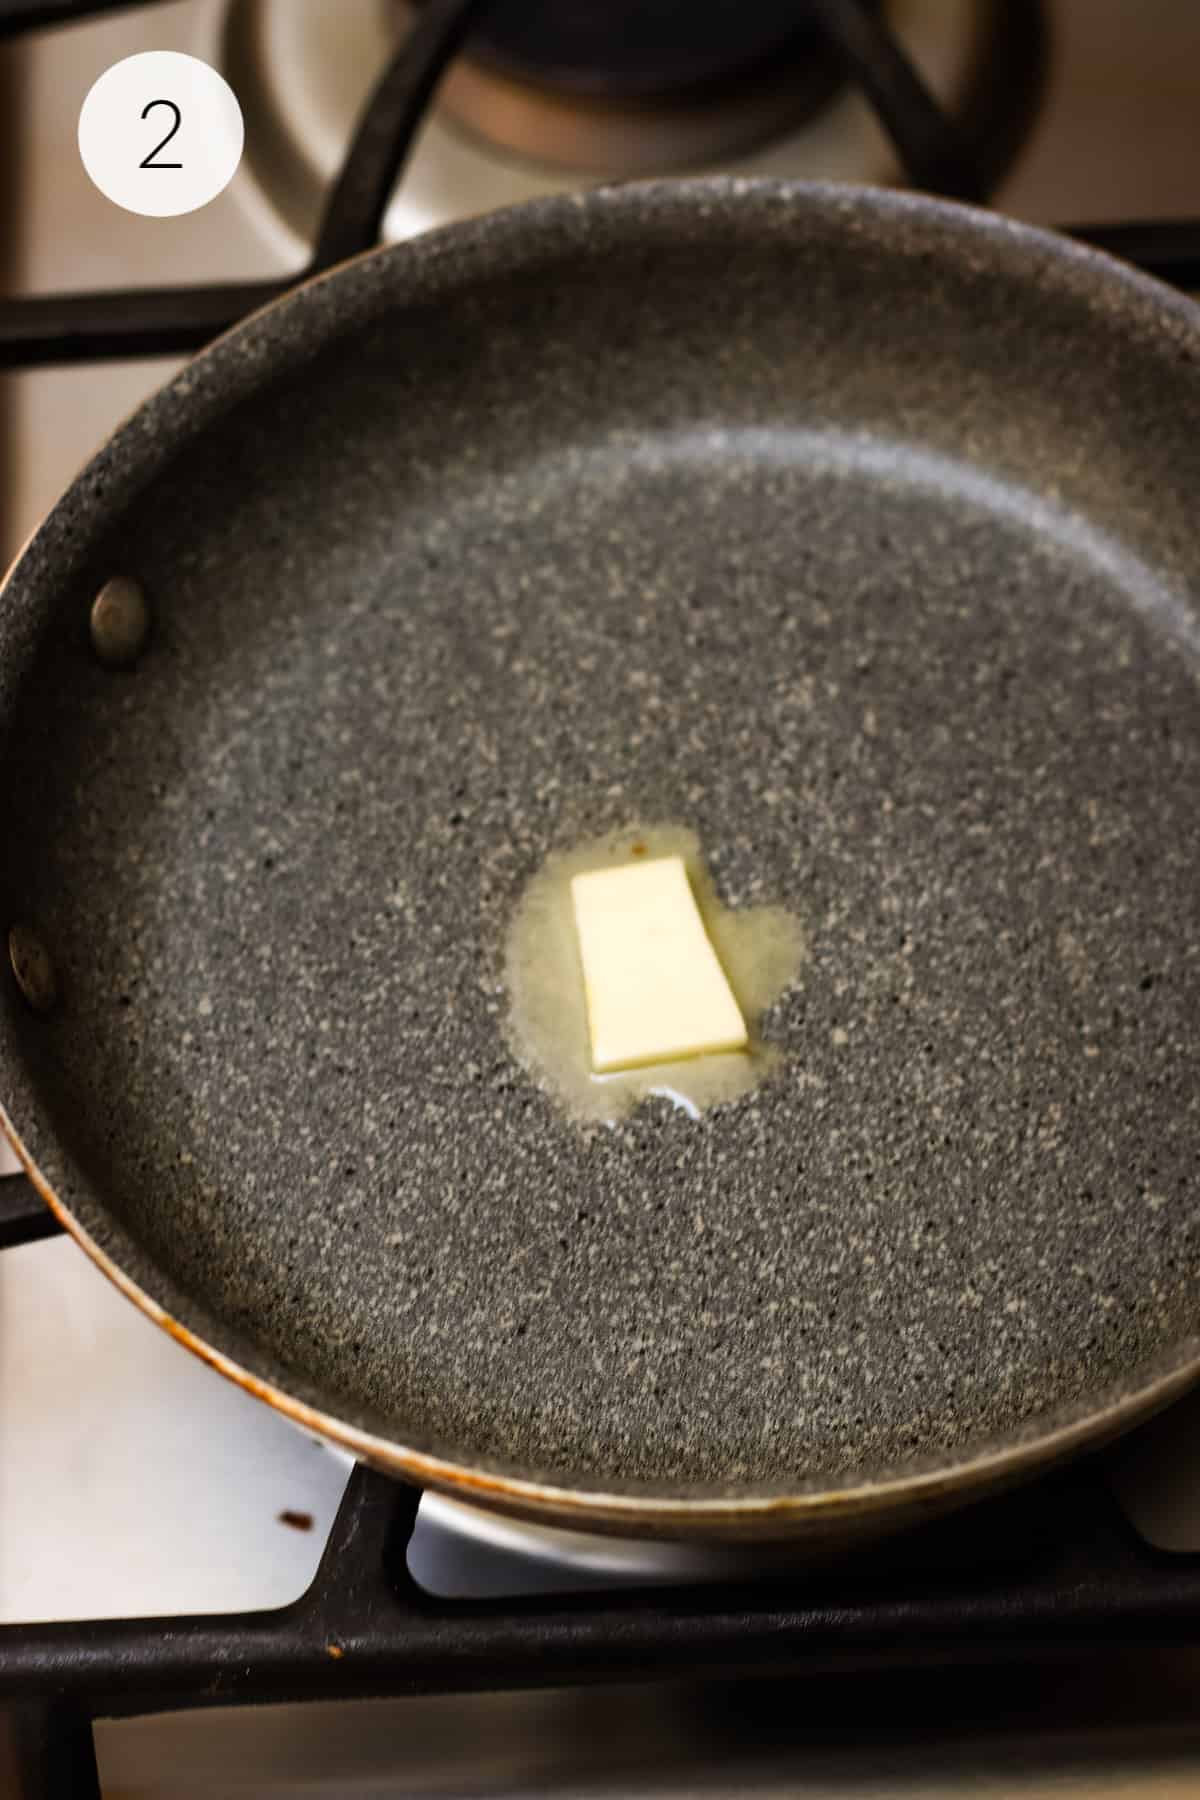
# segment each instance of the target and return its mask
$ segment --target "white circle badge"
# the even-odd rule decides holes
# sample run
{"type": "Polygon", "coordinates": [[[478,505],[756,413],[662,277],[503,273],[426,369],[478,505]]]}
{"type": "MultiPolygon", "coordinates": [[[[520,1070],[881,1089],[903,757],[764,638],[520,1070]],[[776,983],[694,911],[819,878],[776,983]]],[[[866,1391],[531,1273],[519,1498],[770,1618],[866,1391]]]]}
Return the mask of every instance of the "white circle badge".
{"type": "Polygon", "coordinates": [[[210,202],[229,184],[241,158],[244,140],[243,117],[237,98],[222,76],[205,61],[179,52],[157,51],[133,55],[109,67],[92,86],[81,108],[78,130],[79,152],[89,177],[106,197],[127,211],[163,218],[192,212],[210,202]]]}

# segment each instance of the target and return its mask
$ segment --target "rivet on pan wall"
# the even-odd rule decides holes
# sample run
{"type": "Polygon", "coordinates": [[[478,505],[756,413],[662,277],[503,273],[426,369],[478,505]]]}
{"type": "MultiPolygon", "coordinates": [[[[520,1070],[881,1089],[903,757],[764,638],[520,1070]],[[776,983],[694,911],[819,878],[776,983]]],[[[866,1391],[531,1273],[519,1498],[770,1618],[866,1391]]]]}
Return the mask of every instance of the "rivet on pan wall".
{"type": "Polygon", "coordinates": [[[108,580],[99,591],[92,605],[90,616],[91,641],[97,657],[109,667],[120,668],[132,665],[144,649],[150,626],[149,606],[143,589],[136,581],[124,576],[117,576],[108,580]]]}
{"type": "Polygon", "coordinates": [[[53,963],[43,943],[29,927],[16,923],[10,929],[8,937],[9,956],[14,975],[21,992],[28,1004],[38,1013],[48,1013],[54,1006],[58,996],[57,983],[53,963]]]}

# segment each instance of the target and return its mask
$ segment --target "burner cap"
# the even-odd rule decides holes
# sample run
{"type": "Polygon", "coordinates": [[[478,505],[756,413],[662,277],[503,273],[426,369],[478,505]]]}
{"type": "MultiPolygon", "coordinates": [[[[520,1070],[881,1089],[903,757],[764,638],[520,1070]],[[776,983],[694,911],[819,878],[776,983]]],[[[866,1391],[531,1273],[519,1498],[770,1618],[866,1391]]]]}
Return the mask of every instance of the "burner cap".
{"type": "Polygon", "coordinates": [[[808,0],[495,0],[440,91],[446,114],[479,139],[542,165],[624,177],[684,168],[743,154],[815,116],[838,90],[842,66],[814,20],[808,0]]]}
{"type": "Polygon", "coordinates": [[[496,0],[471,40],[471,55],[500,74],[578,95],[610,100],[639,100],[696,93],[737,84],[782,56],[793,58],[807,50],[819,53],[823,41],[803,0],[496,0]]]}

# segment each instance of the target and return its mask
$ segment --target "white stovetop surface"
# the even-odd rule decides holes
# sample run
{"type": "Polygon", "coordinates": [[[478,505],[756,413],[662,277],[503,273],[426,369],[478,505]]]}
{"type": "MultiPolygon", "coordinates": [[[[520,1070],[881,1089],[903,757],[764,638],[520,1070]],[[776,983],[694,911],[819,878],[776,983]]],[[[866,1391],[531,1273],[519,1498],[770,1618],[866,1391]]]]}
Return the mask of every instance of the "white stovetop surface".
{"type": "MultiPolygon", "coordinates": [[[[70,1244],[60,1239],[0,1256],[0,1621],[275,1606],[299,1594],[310,1578],[348,1473],[343,1459],[228,1385],[159,1332],[118,1296],[70,1244]],[[310,1531],[281,1522],[283,1512],[312,1516],[310,1531]]],[[[295,264],[297,250],[245,173],[213,206],[190,218],[153,222],[117,212],[89,187],[74,150],[77,109],[94,76],[121,56],[143,48],[182,48],[216,59],[224,0],[180,0],[43,37],[0,58],[0,292],[278,272],[295,264]]],[[[998,200],[1012,212],[1045,221],[1200,213],[1200,6],[1193,0],[1050,0],[1058,51],[1049,102],[1032,142],[998,200]]],[[[173,365],[164,363],[0,377],[0,566],[106,432],[173,365]]],[[[488,158],[435,123],[388,218],[393,236],[538,190],[548,181],[488,158]]],[[[504,1721],[479,1713],[480,1744],[494,1741],[502,1783],[487,1786],[470,1758],[449,1754],[445,1792],[568,1792],[567,1776],[510,1753],[512,1732],[548,1733],[564,1724],[550,1703],[512,1702],[504,1721]]],[[[1200,1545],[1194,1520],[1163,1500],[1164,1487],[1183,1479],[1200,1491],[1200,1469],[1183,1424],[1159,1432],[1123,1479],[1161,1541],[1200,1545]]],[[[920,1760],[888,1781],[861,1761],[811,1768],[812,1793],[961,1793],[968,1765],[920,1760]]],[[[1170,1754],[1130,1774],[1123,1760],[1053,1777],[1054,1792],[1177,1793],[1200,1791],[1200,1775],[1170,1754]]],[[[239,1780],[208,1770],[195,1742],[184,1754],[197,1792],[265,1794],[276,1791],[240,1736],[244,1723],[222,1722],[242,1761],[239,1780]]],[[[305,1792],[433,1792],[434,1786],[323,1783],[312,1726],[293,1720],[275,1735],[304,1750],[305,1792]]],[[[147,1738],[105,1738],[115,1793],[157,1794],[139,1748],[147,1738]]],[[[928,37],[970,0],[893,0],[897,13],[928,37]]],[[[351,37],[381,0],[339,0],[351,37]]],[[[811,173],[801,144],[771,153],[770,166],[811,173]]],[[[453,1559],[431,1513],[426,1554],[444,1570],[453,1559]]],[[[326,8],[329,0],[286,0],[285,37],[304,8],[326,8]]],[[[717,1793],[706,1772],[668,1791],[717,1793]]],[[[355,1724],[348,1739],[361,1763],[371,1730],[355,1724]]],[[[436,1712],[421,1730],[450,1753],[453,1731],[440,1739],[436,1712]]],[[[588,1792],[632,1792],[617,1774],[588,1792]]],[[[1012,1792],[1002,1776],[972,1792],[1012,1792]]],[[[283,0],[242,0],[276,14],[283,0]]],[[[190,1792],[177,1766],[170,1793],[190,1792]]]]}

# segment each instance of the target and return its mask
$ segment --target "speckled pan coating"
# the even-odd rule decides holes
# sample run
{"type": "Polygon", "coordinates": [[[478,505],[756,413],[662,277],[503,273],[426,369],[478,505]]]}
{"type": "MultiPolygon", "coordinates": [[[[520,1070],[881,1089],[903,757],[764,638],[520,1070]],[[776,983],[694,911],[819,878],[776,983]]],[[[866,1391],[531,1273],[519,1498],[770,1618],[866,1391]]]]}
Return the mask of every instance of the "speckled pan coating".
{"type": "Polygon", "coordinates": [[[838,1490],[966,1482],[1100,1429],[1191,1377],[1198,1352],[1200,1092],[1200,332],[1192,305],[1086,252],[986,216],[883,193],[722,182],[638,187],[536,205],[361,260],[239,329],[144,407],[80,478],[26,552],[0,604],[0,921],[35,925],[56,958],[62,1001],[48,1020],[27,1011],[6,975],[0,1019],[0,1092],[28,1155],[99,1252],[204,1344],[394,1463],[497,1475],[502,1500],[571,1510],[571,1491],[622,1497],[629,1526],[701,1530],[773,1495],[818,1513],[838,1490]],[[802,980],[768,1022],[786,1069],[750,1098],[694,1121],[651,1103],[618,1129],[580,1130],[527,1078],[504,1036],[503,935],[520,890],[549,852],[645,817],[694,827],[728,903],[780,902],[800,915],[812,946],[802,980]],[[144,582],[154,611],[151,644],[133,672],[104,669],[88,649],[89,601],[113,573],[144,582]]]}

